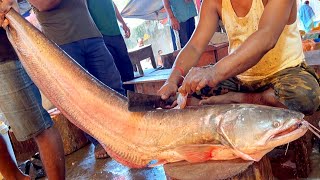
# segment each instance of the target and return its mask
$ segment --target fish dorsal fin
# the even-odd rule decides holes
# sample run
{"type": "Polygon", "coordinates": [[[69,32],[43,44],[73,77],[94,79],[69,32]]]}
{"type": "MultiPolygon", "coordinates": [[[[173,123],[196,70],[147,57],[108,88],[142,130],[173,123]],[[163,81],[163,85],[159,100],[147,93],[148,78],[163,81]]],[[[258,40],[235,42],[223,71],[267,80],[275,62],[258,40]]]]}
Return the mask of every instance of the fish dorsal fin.
{"type": "Polygon", "coordinates": [[[223,148],[223,146],[219,145],[203,144],[201,144],[197,145],[190,145],[178,147],[173,150],[175,151],[179,154],[187,161],[192,163],[203,162],[204,162],[213,158],[212,157],[213,152],[219,149],[223,148]]]}

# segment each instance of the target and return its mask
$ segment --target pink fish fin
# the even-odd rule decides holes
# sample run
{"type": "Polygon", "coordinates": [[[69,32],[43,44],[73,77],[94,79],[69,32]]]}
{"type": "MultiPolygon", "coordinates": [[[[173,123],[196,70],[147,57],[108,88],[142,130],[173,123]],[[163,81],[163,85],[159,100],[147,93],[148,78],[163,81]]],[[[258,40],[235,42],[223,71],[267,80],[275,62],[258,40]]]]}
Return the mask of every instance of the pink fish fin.
{"type": "Polygon", "coordinates": [[[260,161],[256,159],[252,156],[241,151],[236,148],[233,148],[233,150],[236,155],[244,160],[253,161],[260,161]]]}
{"type": "Polygon", "coordinates": [[[203,162],[210,160],[212,157],[212,153],[213,151],[218,149],[222,147],[220,146],[208,144],[202,144],[200,145],[191,145],[178,147],[174,149],[177,153],[181,155],[185,160],[192,163],[203,162]]]}
{"type": "Polygon", "coordinates": [[[148,167],[152,168],[158,166],[168,163],[168,161],[163,159],[162,160],[158,160],[158,162],[153,164],[149,164],[148,167]]]}
{"type": "Polygon", "coordinates": [[[262,158],[264,156],[269,152],[273,150],[273,148],[269,149],[268,149],[252,154],[250,154],[250,158],[251,157],[256,161],[260,161],[262,158]]]}

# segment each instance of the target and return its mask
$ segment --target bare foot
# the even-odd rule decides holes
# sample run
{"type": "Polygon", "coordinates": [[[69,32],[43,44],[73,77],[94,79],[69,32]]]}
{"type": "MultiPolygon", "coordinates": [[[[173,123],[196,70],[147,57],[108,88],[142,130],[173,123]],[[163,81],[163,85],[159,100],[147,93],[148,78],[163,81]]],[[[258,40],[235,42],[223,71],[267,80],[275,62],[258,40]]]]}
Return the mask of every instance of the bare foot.
{"type": "Polygon", "coordinates": [[[96,160],[97,159],[104,159],[109,157],[109,156],[105,150],[102,146],[103,145],[99,144],[95,146],[95,152],[94,152],[96,160]]]}

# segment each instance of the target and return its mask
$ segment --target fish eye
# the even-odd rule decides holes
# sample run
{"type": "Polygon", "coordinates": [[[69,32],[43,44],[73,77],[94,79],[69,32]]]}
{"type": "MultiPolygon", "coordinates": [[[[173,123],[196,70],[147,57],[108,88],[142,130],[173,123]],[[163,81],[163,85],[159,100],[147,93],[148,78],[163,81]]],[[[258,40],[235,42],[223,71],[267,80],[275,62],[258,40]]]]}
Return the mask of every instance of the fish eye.
{"type": "Polygon", "coordinates": [[[278,128],[280,126],[280,122],[278,121],[274,121],[273,123],[273,127],[276,128],[278,128]]]}

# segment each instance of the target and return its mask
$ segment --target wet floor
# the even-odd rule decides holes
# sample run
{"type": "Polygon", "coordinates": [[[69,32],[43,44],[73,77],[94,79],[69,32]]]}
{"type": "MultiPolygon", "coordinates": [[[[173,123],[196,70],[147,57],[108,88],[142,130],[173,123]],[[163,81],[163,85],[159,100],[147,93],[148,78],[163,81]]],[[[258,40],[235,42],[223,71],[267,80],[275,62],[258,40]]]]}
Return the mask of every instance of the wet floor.
{"type": "MultiPolygon", "coordinates": [[[[110,158],[101,160],[96,160],[94,157],[94,147],[91,145],[89,145],[70,155],[66,157],[67,171],[67,179],[75,179],[79,180],[86,179],[94,179],[127,180],[167,180],[162,166],[153,168],[139,169],[131,169],[118,163],[110,158]]],[[[320,179],[320,155],[318,149],[319,148],[315,148],[311,156],[312,164],[313,169],[308,179],[320,179]]]]}
{"type": "Polygon", "coordinates": [[[67,173],[67,179],[75,179],[79,180],[86,179],[95,179],[130,180],[142,180],[146,179],[151,180],[165,180],[166,178],[164,171],[162,166],[153,168],[139,169],[140,170],[135,169],[131,169],[118,163],[110,158],[101,160],[96,160],[94,156],[94,147],[91,145],[89,145],[66,157],[67,173]]]}

